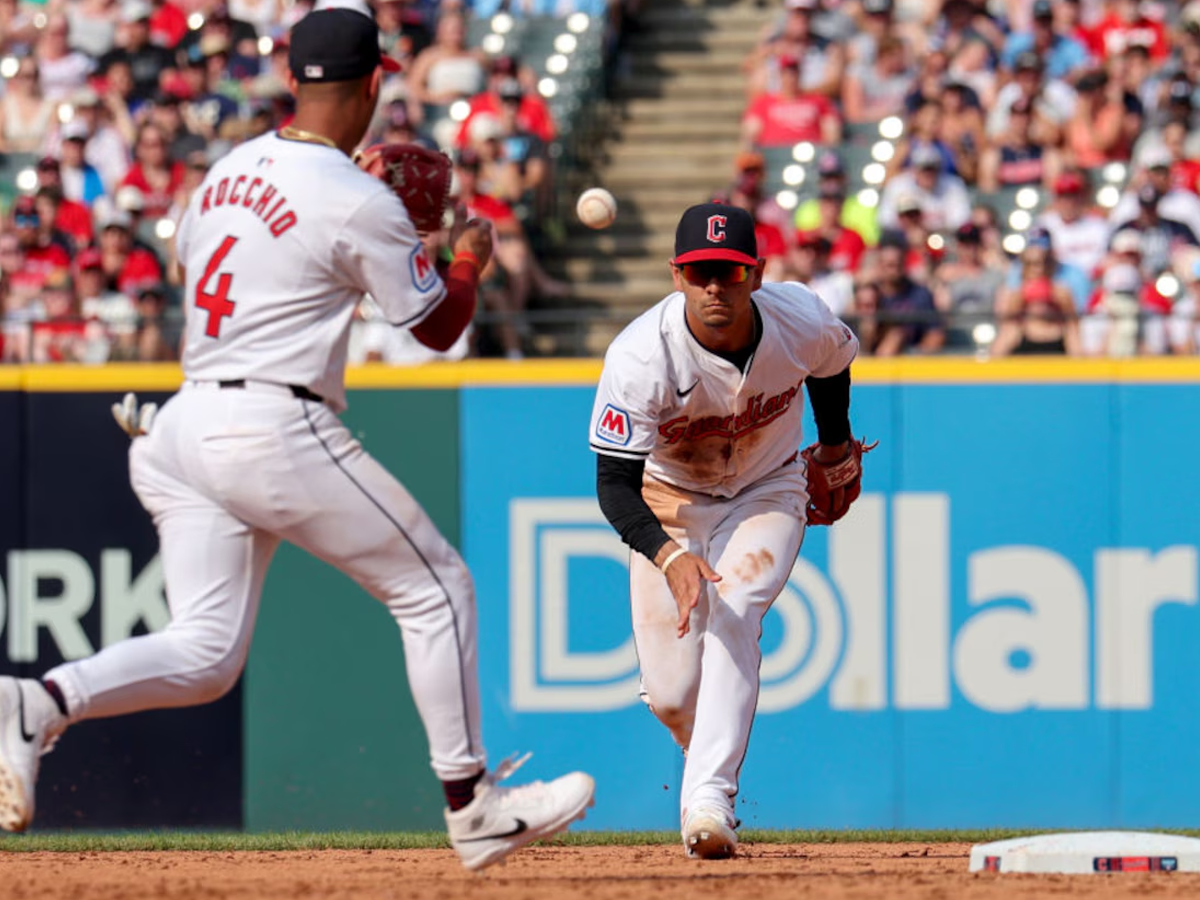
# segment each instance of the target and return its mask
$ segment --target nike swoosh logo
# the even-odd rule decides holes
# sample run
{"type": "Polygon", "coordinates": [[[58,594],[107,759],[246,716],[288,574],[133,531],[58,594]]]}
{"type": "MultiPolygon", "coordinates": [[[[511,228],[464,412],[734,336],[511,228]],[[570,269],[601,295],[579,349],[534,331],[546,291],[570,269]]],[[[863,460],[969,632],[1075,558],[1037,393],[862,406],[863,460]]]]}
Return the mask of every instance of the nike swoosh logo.
{"type": "Polygon", "coordinates": [[[698,379],[693,385],[685,390],[677,389],[677,395],[680,397],[685,397],[692,392],[699,383],[698,379]]]}
{"type": "Polygon", "coordinates": [[[36,736],[27,732],[26,727],[25,715],[24,696],[22,688],[18,684],[19,708],[19,720],[21,736],[24,741],[28,743],[34,743],[36,736]]]}
{"type": "Polygon", "coordinates": [[[518,835],[528,830],[527,822],[518,818],[515,822],[514,830],[470,838],[460,839],[459,843],[473,842],[504,838],[518,835]]]}

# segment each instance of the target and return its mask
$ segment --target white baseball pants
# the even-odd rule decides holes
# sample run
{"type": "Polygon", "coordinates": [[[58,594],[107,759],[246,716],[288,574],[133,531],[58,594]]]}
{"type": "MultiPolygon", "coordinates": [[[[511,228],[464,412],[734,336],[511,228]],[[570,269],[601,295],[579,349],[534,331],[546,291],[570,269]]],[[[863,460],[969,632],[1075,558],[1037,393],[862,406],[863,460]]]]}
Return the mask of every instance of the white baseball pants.
{"type": "Polygon", "coordinates": [[[663,573],[639,552],[631,555],[632,622],[641,673],[643,698],[687,754],[681,788],[681,824],[689,810],[702,807],[726,812],[732,825],[740,770],[746,751],[758,699],[761,621],[786,582],[803,541],[807,495],[802,466],[790,464],[729,500],[678,490],[647,478],[643,494],[670,536],[694,554],[704,557],[723,579],[708,585],[690,619],[690,632],[682,638],[677,637],[678,608],[663,573]]]}
{"type": "Polygon", "coordinates": [[[401,629],[409,683],[429,740],[433,770],[442,781],[468,778],[484,768],[476,661],[476,616],[473,582],[464,562],[404,487],[363,449],[326,405],[294,398],[285,387],[251,383],[244,389],[220,389],[213,383],[188,384],[160,410],[149,435],[135,439],[130,452],[131,481],[158,529],[171,623],[159,633],[124,640],[88,658],[60,666],[47,673],[63,690],[74,722],[155,708],[187,706],[213,701],[232,688],[245,664],[267,567],[281,539],[289,541],[340,569],[387,606],[401,629]]]}

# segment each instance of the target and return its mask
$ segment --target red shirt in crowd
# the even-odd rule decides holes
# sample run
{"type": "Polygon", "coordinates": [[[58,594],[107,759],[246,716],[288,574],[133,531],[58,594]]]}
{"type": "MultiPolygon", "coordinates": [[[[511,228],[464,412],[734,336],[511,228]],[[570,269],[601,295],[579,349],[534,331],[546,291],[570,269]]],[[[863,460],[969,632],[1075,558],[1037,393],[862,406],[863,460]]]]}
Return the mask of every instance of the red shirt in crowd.
{"type": "MultiPolygon", "coordinates": [[[[547,142],[554,140],[556,133],[556,128],[549,110],[544,101],[538,94],[524,93],[515,119],[519,128],[547,142]]],[[[472,119],[479,114],[490,114],[499,118],[502,110],[500,97],[492,92],[484,92],[471,99],[467,117],[462,122],[455,141],[455,147],[464,147],[469,145],[469,129],[472,119]]]]}
{"type": "Polygon", "coordinates": [[[140,162],[133,164],[122,181],[122,186],[131,185],[138,188],[144,196],[143,216],[148,219],[156,219],[164,217],[171,209],[175,194],[182,184],[185,173],[185,167],[181,162],[175,161],[171,165],[168,185],[164,191],[157,191],[150,186],[140,162]]]}
{"type": "Polygon", "coordinates": [[[69,269],[71,262],[70,256],[64,248],[58,244],[51,243],[43,247],[39,246],[28,247],[24,249],[25,262],[22,270],[38,277],[40,283],[44,283],[45,279],[55,270],[69,269]]]}
{"type": "Polygon", "coordinates": [[[1143,17],[1134,22],[1126,22],[1115,13],[1110,13],[1085,32],[1088,50],[1098,59],[1107,59],[1122,53],[1130,46],[1146,46],[1152,61],[1159,62],[1166,58],[1170,50],[1163,23],[1143,17]]]}
{"type": "Polygon", "coordinates": [[[758,221],[755,226],[755,232],[759,257],[768,259],[785,255],[787,250],[785,239],[782,232],[774,225],[758,221]]]}
{"type": "Polygon", "coordinates": [[[160,283],[162,279],[162,273],[158,261],[152,253],[136,246],[128,254],[116,278],[117,289],[128,296],[135,297],[140,289],[160,283]]]}
{"type": "Polygon", "coordinates": [[[502,201],[485,194],[477,194],[465,203],[469,217],[486,219],[498,224],[515,219],[513,211],[507,204],[502,201]]]}
{"type": "Polygon", "coordinates": [[[152,14],[150,20],[150,30],[152,43],[169,48],[175,48],[188,31],[187,17],[181,9],[168,0],[160,5],[152,14]]]}
{"type": "Polygon", "coordinates": [[[774,94],[762,94],[753,101],[747,110],[744,119],[756,118],[763,124],[756,140],[758,145],[766,147],[785,146],[804,141],[819,143],[822,139],[821,123],[826,117],[839,115],[828,97],[813,93],[802,93],[789,99],[774,94]]]}
{"type": "Polygon", "coordinates": [[[86,247],[92,243],[94,235],[93,222],[92,217],[87,207],[83,204],[65,198],[60,200],[54,223],[55,228],[70,236],[74,240],[77,247],[86,247]]]}

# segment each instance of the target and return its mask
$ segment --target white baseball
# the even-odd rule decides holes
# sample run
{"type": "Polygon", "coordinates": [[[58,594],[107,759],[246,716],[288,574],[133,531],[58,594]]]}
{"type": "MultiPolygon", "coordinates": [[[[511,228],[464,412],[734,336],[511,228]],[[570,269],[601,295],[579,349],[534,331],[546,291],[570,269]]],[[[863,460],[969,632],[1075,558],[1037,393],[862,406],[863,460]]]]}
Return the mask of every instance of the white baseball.
{"type": "Polygon", "coordinates": [[[594,187],[586,190],[579,196],[576,207],[577,214],[581,222],[592,229],[603,229],[611,225],[617,216],[617,202],[611,193],[604,188],[594,187]]]}

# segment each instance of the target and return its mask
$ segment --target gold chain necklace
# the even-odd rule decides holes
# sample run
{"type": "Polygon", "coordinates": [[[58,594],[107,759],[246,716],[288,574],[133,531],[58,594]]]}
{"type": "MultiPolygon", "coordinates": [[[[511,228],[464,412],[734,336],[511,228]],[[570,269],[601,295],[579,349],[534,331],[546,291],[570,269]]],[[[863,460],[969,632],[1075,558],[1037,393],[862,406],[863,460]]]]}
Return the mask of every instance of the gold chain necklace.
{"type": "Polygon", "coordinates": [[[326,146],[333,149],[339,149],[335,143],[331,139],[315,133],[293,127],[291,125],[280,128],[278,133],[281,138],[285,139],[318,144],[326,146]]]}

